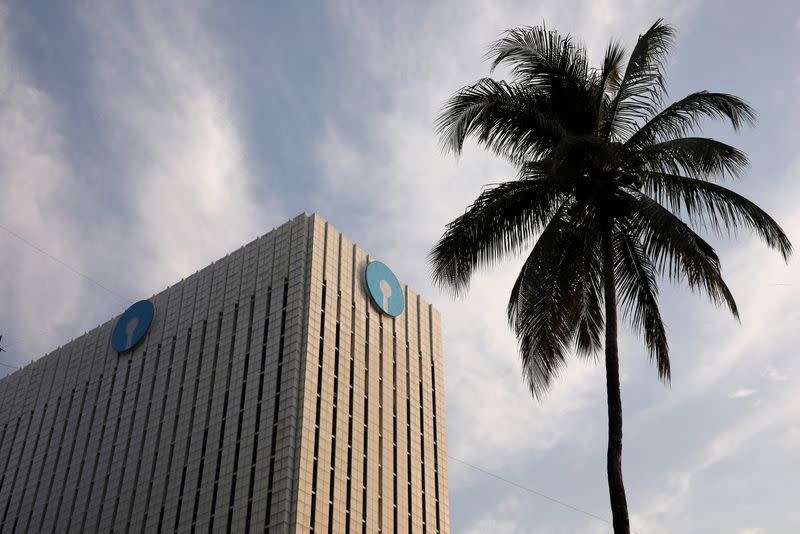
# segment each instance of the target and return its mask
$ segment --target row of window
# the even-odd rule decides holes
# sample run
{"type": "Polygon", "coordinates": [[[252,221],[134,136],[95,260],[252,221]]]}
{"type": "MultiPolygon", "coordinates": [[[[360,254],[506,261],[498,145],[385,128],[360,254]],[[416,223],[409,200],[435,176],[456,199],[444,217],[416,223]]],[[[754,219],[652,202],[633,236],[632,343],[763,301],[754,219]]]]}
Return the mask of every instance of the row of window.
{"type": "MultiPolygon", "coordinates": [[[[106,511],[110,512],[112,525],[116,523],[122,497],[121,492],[123,487],[122,480],[127,474],[128,458],[131,453],[131,438],[141,438],[133,484],[133,492],[130,496],[130,507],[127,511],[126,530],[143,530],[150,520],[152,525],[155,518],[147,516],[153,494],[156,467],[159,455],[169,454],[161,499],[157,527],[159,531],[168,528],[163,525],[164,514],[167,503],[167,493],[176,453],[175,447],[179,416],[177,412],[172,421],[172,434],[167,452],[161,445],[168,394],[171,390],[170,386],[173,379],[173,369],[178,370],[174,363],[177,338],[173,337],[169,351],[170,359],[166,372],[164,394],[161,399],[161,409],[155,442],[152,465],[144,508],[145,512],[140,525],[132,524],[132,513],[141,470],[143,451],[146,442],[147,424],[141,434],[134,437],[132,432],[137,410],[144,409],[144,404],[140,407],[139,400],[144,379],[145,362],[148,356],[146,352],[140,355],[138,379],[131,376],[131,359],[120,358],[115,362],[107,399],[100,399],[103,382],[102,374],[97,381],[93,404],[90,397],[91,413],[83,445],[78,443],[78,430],[85,421],[84,412],[89,391],[89,382],[76,397],[76,389],[72,390],[68,403],[63,402],[58,396],[55,409],[45,404],[40,414],[38,426],[32,411],[26,425],[25,417],[18,418],[15,424],[5,423],[0,434],[0,451],[8,438],[10,444],[21,443],[19,458],[26,449],[24,444],[34,442],[27,471],[19,460],[14,461],[13,447],[9,447],[0,478],[0,489],[8,485],[9,493],[5,503],[1,503],[3,514],[0,518],[0,530],[4,530],[6,524],[15,531],[18,527],[21,531],[36,530],[36,521],[47,517],[48,507],[57,501],[50,498],[54,487],[61,487],[56,506],[56,518],[60,517],[60,512],[66,503],[70,514],[65,523],[60,524],[68,529],[79,524],[81,530],[99,530],[106,511]],[[127,437],[124,445],[118,442],[123,418],[122,414],[123,408],[131,406],[130,397],[135,394],[133,401],[133,411],[129,416],[127,437]],[[77,455],[81,456],[80,466],[77,470],[77,479],[71,501],[66,493],[68,477],[73,470],[72,460],[77,455]],[[55,484],[56,474],[63,472],[54,468],[45,474],[44,467],[54,454],[53,466],[61,465],[66,455],[67,460],[61,484],[55,484]],[[66,433],[68,423],[75,418],[71,411],[80,404],[71,441],[66,433]],[[98,506],[96,522],[87,525],[89,506],[93,501],[98,506]],[[32,494],[28,494],[32,485],[31,479],[34,475],[34,460],[42,467],[39,471],[32,494]],[[81,486],[85,489],[88,481],[88,492],[81,500],[85,507],[75,507],[81,486]],[[32,501],[27,517],[20,517],[20,510],[27,499],[32,501]],[[41,501],[45,509],[33,519],[34,505],[41,501]],[[90,443],[94,443],[97,451],[92,457],[87,459],[87,454],[90,443]],[[112,466],[121,466],[121,472],[113,472],[113,478],[118,484],[109,484],[112,477],[112,466]],[[43,426],[48,415],[54,421],[49,430],[43,426]],[[9,489],[17,487],[19,481],[22,493],[14,493],[9,489]],[[102,448],[98,445],[110,440],[110,448],[102,448]],[[39,447],[43,447],[44,455],[40,458],[37,454],[39,447]],[[121,462],[112,460],[119,456],[118,452],[123,452],[121,462]],[[41,500],[40,492],[47,488],[45,498],[41,500]],[[102,420],[102,424],[95,428],[95,419],[102,420]],[[115,394],[119,395],[119,399],[111,402],[115,394]],[[136,383],[135,388],[129,386],[130,382],[136,383]],[[91,474],[85,472],[87,468],[91,468],[91,474]],[[67,403],[66,414],[62,411],[67,403]],[[36,430],[35,438],[30,434],[36,430]],[[116,413],[112,415],[110,411],[115,409],[116,413]],[[17,479],[24,475],[24,481],[17,479]],[[22,437],[22,441],[18,443],[18,437],[22,437]],[[101,462],[106,469],[100,468],[101,462]],[[87,466],[87,461],[91,463],[91,467],[87,466]],[[16,507],[11,501],[15,499],[16,507]],[[104,414],[97,413],[104,410],[104,414]],[[33,526],[30,519],[34,520],[33,526]],[[13,528],[11,521],[13,517],[13,528]]],[[[258,448],[257,444],[261,410],[263,401],[263,384],[266,367],[266,347],[269,328],[269,310],[268,308],[262,348],[256,423],[252,456],[249,470],[251,477],[249,487],[247,522],[250,522],[258,448]]],[[[193,531],[197,521],[198,504],[206,454],[213,395],[213,387],[208,402],[199,472],[195,494],[192,522],[193,531]]],[[[232,506],[238,473],[238,459],[242,433],[242,423],[247,375],[245,370],[237,428],[237,435],[232,484],[231,498],[227,523],[229,529],[232,518],[232,506]]],[[[188,469],[188,458],[193,432],[189,432],[183,456],[177,460],[181,473],[180,490],[174,528],[177,532],[180,526],[180,513],[186,486],[186,476],[188,469]]],[[[192,406],[188,429],[194,428],[194,422],[200,377],[199,373],[205,348],[205,341],[207,322],[204,321],[193,391],[192,406]]],[[[158,364],[162,351],[160,343],[156,351],[155,363],[144,420],[149,422],[151,410],[158,401],[153,401],[156,378],[159,372],[164,373],[158,364]]],[[[187,371],[191,329],[187,333],[186,347],[180,377],[180,384],[177,394],[178,407],[182,404],[187,371]]],[[[220,347],[220,337],[223,317],[221,311],[218,319],[211,384],[216,381],[217,363],[220,347]]],[[[273,420],[277,427],[277,417],[280,389],[280,370],[283,353],[282,340],[279,355],[275,413],[273,420]]],[[[267,501],[271,500],[271,492],[274,476],[274,462],[276,442],[274,432],[271,450],[270,480],[267,501]]],[[[250,355],[250,341],[255,300],[254,295],[251,299],[248,333],[248,345],[245,358],[246,363],[250,355]]],[[[227,415],[227,399],[230,388],[230,376],[228,374],[220,435],[222,440],[224,436],[224,426],[227,415]]],[[[288,280],[285,280],[281,328],[282,339],[285,332],[288,280]]],[[[214,497],[216,497],[219,481],[221,452],[221,446],[217,453],[216,477],[214,484],[214,497]]],[[[231,352],[234,346],[238,308],[237,303],[234,313],[233,335],[231,341],[231,352]]],[[[268,302],[271,301],[271,287],[268,291],[268,302]]],[[[229,360],[228,371],[230,375],[232,356],[229,360]]],[[[269,526],[269,516],[266,517],[265,528],[269,526]]]]}
{"type": "MultiPolygon", "coordinates": [[[[310,519],[310,534],[314,534],[316,530],[320,436],[320,427],[324,362],[325,325],[327,294],[327,280],[323,280],[321,288],[321,304],[314,435],[310,519]]],[[[338,404],[339,378],[341,291],[337,291],[333,380],[332,427],[331,439],[330,482],[328,505],[328,532],[332,534],[336,456],[336,429],[338,404]]],[[[398,509],[397,395],[397,347],[396,332],[393,330],[392,353],[392,406],[393,486],[393,533],[397,534],[399,526],[398,509]]],[[[354,365],[353,350],[355,343],[355,332],[351,331],[350,367],[347,462],[345,505],[345,534],[350,534],[352,471],[354,365]]],[[[412,503],[412,459],[410,383],[410,359],[408,341],[406,339],[406,449],[408,502],[412,503]]],[[[369,408],[369,353],[370,313],[366,310],[365,340],[363,450],[367,451],[369,436],[368,412],[369,408]]],[[[434,467],[436,526],[437,534],[441,531],[439,498],[438,435],[436,416],[435,383],[433,389],[433,427],[434,467]]],[[[383,533],[383,431],[378,428],[378,478],[377,513],[378,518],[377,533],[383,533]]],[[[378,331],[379,362],[378,395],[379,421],[383,421],[383,393],[384,337],[383,322],[380,321],[378,331]]],[[[427,532],[425,473],[425,432],[421,426],[420,434],[422,501],[422,524],[423,534],[427,532]]],[[[362,456],[362,534],[367,534],[367,494],[368,456],[365,452],[362,456]]],[[[422,350],[419,354],[420,376],[419,381],[420,421],[424,420],[422,365],[422,350]]],[[[351,325],[355,324],[355,302],[351,304],[351,325]]],[[[408,531],[412,532],[412,512],[408,510],[408,531]]],[[[435,380],[435,370],[431,356],[431,378],[435,380]]]]}

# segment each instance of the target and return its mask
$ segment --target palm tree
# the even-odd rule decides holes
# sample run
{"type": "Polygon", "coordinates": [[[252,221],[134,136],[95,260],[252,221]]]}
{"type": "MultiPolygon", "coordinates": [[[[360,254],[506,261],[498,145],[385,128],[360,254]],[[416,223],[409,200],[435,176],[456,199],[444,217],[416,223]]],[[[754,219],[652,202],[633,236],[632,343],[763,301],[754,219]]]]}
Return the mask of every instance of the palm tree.
{"type": "Polygon", "coordinates": [[[665,107],[664,63],[673,43],[674,29],[659,19],[638,40],[628,57],[618,42],[609,43],[600,69],[588,66],[586,50],[571,37],[538,26],[508,30],[489,49],[491,68],[508,67],[510,82],[485,77],[455,93],[439,115],[436,126],[445,150],[459,154],[469,137],[510,162],[519,170],[517,179],[486,187],[466,212],[451,222],[430,254],[435,282],[463,294],[475,270],[532,247],[512,288],[507,311],[510,325],[518,338],[524,377],[534,396],[540,399],[566,364],[565,356],[573,347],[579,355],[596,357],[604,344],[609,428],[607,462],[609,492],[615,533],[630,532],[621,465],[622,421],[618,348],[618,302],[624,316],[641,335],[663,382],[671,380],[668,343],[657,300],[659,277],[684,281],[738,318],[737,304],[722,277],[720,261],[713,248],[694,231],[703,228],[725,235],[740,226],[747,227],[788,260],[792,245],[778,224],[753,202],[718,184],[719,179],[739,175],[747,164],[746,154],[715,139],[691,136],[704,118],[728,120],[735,130],[755,120],[754,110],[741,99],[729,94],[698,91],[665,107]]]}

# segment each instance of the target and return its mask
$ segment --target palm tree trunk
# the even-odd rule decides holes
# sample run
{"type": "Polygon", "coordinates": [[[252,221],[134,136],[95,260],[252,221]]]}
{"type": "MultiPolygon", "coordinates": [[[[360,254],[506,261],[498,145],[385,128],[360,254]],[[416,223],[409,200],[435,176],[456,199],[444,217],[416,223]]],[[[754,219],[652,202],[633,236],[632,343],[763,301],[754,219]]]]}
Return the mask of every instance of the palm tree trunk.
{"type": "Polygon", "coordinates": [[[606,339],[605,340],[605,351],[608,417],[608,434],[607,471],[610,501],[612,511],[614,534],[630,534],[628,511],[622,472],[622,409],[619,370],[615,261],[610,227],[605,233],[603,247],[606,339]]]}

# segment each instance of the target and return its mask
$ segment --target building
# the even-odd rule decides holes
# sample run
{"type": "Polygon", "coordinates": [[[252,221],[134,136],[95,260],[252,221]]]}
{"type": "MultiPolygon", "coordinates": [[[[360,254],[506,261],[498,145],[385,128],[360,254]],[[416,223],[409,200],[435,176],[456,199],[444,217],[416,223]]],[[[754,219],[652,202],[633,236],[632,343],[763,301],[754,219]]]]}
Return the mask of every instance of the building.
{"type": "Polygon", "coordinates": [[[320,217],[301,215],[173,286],[0,381],[0,532],[160,532],[449,533],[449,517],[440,323],[439,313],[320,217]]]}

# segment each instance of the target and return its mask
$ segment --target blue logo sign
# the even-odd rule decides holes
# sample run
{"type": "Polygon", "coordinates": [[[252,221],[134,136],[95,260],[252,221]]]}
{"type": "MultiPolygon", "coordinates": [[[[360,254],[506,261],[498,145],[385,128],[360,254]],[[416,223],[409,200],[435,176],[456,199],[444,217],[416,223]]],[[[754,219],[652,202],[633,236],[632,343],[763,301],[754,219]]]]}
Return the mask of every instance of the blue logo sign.
{"type": "Polygon", "coordinates": [[[404,306],[404,296],[402,288],[393,272],[384,264],[377,261],[373,261],[368,264],[365,271],[365,275],[368,291],[374,303],[382,312],[393,317],[397,317],[403,312],[404,306]]]}
{"type": "Polygon", "coordinates": [[[154,306],[149,300],[142,300],[131,305],[122,315],[118,320],[112,333],[112,347],[119,353],[127,351],[134,347],[145,335],[152,321],[154,314],[154,306]]]}

